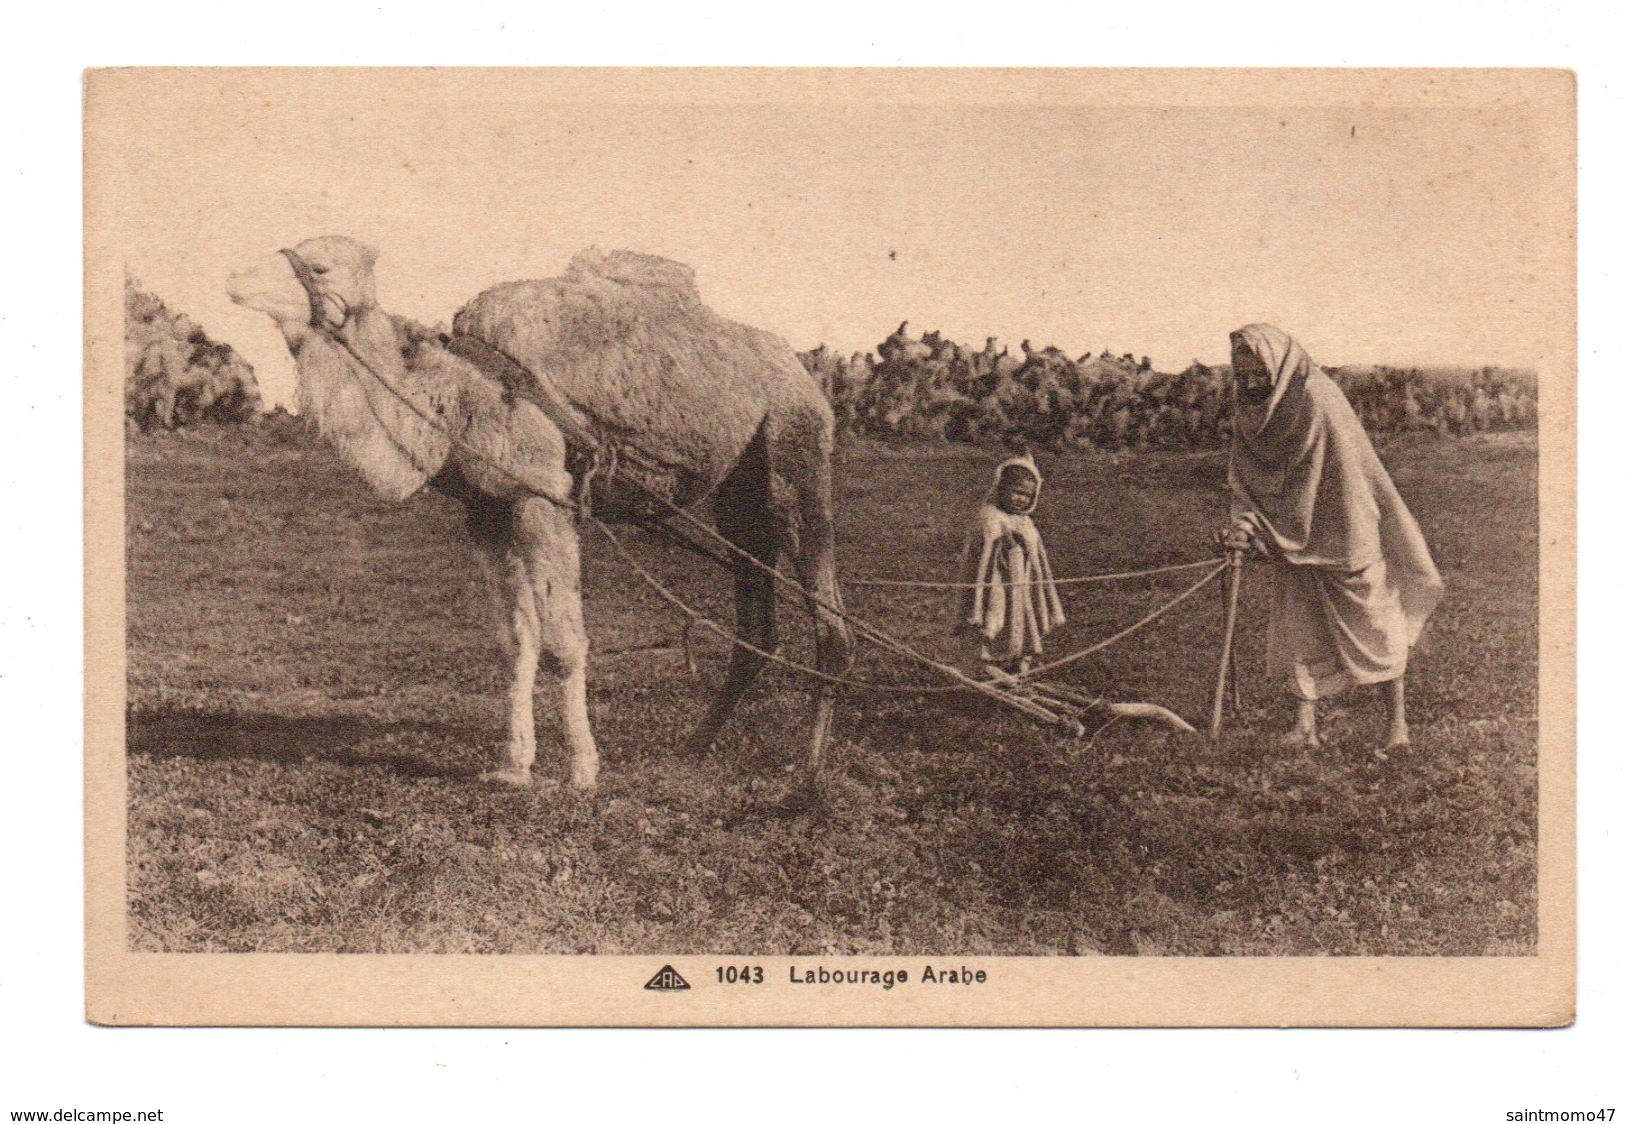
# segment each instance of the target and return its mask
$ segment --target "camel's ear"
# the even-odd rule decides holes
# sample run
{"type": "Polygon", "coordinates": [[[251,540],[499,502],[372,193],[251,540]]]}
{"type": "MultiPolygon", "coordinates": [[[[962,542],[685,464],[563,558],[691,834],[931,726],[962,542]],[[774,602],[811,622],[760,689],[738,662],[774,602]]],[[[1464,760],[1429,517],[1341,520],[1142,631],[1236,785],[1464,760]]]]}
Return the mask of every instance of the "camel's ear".
{"type": "Polygon", "coordinates": [[[364,244],[359,246],[362,262],[365,268],[369,270],[373,269],[379,256],[379,252],[374,248],[364,244]]]}

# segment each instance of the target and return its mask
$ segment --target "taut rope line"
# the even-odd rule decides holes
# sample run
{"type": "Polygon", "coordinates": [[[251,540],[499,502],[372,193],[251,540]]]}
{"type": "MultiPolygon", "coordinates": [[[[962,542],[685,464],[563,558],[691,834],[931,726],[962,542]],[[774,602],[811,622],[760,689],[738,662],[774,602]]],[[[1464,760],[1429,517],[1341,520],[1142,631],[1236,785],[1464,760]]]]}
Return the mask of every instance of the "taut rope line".
{"type": "Polygon", "coordinates": [[[610,542],[620,557],[664,600],[691,620],[729,642],[737,645],[765,660],[808,677],[831,685],[884,693],[915,695],[925,693],[960,692],[974,687],[1023,712],[1046,721],[1060,723],[1061,718],[1029,700],[1003,692],[999,688],[969,680],[969,686],[938,687],[888,683],[833,674],[787,659],[776,652],[763,649],[748,642],[687,604],[644,567],[602,522],[594,520],[594,525],[610,542]]]}
{"type": "MultiPolygon", "coordinates": [[[[1060,586],[1127,580],[1201,568],[1214,564],[1212,558],[1146,569],[1094,574],[1052,579],[1049,584],[1060,586]]],[[[849,579],[842,583],[850,586],[936,589],[940,590],[977,588],[977,582],[894,579],[849,579]]],[[[1006,583],[1013,588],[1036,583],[1024,580],[1006,583]]]]}

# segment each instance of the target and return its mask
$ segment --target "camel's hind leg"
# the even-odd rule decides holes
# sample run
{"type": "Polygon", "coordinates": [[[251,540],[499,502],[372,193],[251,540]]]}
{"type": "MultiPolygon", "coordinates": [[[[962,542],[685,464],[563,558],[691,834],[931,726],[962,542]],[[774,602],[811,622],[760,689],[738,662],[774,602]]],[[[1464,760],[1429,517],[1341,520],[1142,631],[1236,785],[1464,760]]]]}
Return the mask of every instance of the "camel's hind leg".
{"type": "MultiPolygon", "coordinates": [[[[799,583],[812,595],[806,606],[815,619],[818,670],[828,675],[842,675],[852,663],[853,645],[850,629],[842,614],[844,607],[836,569],[833,517],[832,432],[827,418],[809,416],[778,431],[769,448],[773,468],[786,493],[780,499],[791,532],[784,536],[786,549],[792,558],[799,583]]],[[[809,777],[817,774],[832,728],[840,688],[830,682],[814,682],[814,716],[806,756],[806,771],[809,777]]]]}
{"type": "MultiPolygon", "coordinates": [[[[767,570],[736,558],[731,568],[735,590],[736,626],[739,636],[759,650],[771,652],[775,647],[775,579],[770,571],[775,564],[779,542],[779,525],[771,510],[771,484],[764,440],[760,432],[716,493],[714,507],[717,530],[732,543],[762,563],[767,570]]],[[[684,744],[687,751],[701,753],[708,751],[741,698],[761,670],[765,659],[746,648],[735,644],[723,686],[684,744]]]]}

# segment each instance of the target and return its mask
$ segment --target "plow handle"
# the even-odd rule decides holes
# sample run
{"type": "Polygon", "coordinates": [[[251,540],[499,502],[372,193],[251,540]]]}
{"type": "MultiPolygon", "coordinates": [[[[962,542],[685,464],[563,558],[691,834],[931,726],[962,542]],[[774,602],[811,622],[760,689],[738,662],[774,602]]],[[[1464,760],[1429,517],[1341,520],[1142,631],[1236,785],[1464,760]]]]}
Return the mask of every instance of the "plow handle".
{"type": "Polygon", "coordinates": [[[1209,728],[1209,740],[1217,744],[1222,728],[1227,680],[1232,674],[1231,668],[1235,628],[1238,610],[1241,580],[1245,551],[1232,549],[1228,553],[1229,571],[1226,576],[1226,606],[1222,644],[1220,653],[1209,728]]]}

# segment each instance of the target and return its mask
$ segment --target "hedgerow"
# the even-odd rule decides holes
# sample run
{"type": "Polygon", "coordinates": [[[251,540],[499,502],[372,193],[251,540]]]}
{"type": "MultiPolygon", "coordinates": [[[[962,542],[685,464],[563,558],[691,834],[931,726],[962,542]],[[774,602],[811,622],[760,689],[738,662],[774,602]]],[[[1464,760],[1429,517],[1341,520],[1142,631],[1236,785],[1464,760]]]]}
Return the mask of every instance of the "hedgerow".
{"type": "MultiPolygon", "coordinates": [[[[841,430],[874,438],[995,444],[1023,443],[1049,448],[1145,449],[1218,447],[1228,440],[1231,412],[1227,367],[1193,362],[1177,374],[1155,370],[1150,358],[1107,352],[1071,358],[1052,346],[1038,351],[1024,341],[1017,356],[991,339],[976,352],[932,332],[917,341],[906,336],[906,322],[872,353],[840,357],[822,346],[801,356],[832,401],[841,430]]],[[[1537,415],[1535,378],[1531,373],[1496,367],[1468,368],[1328,367],[1370,432],[1385,433],[1425,431],[1453,435],[1534,427],[1537,415]]]]}

